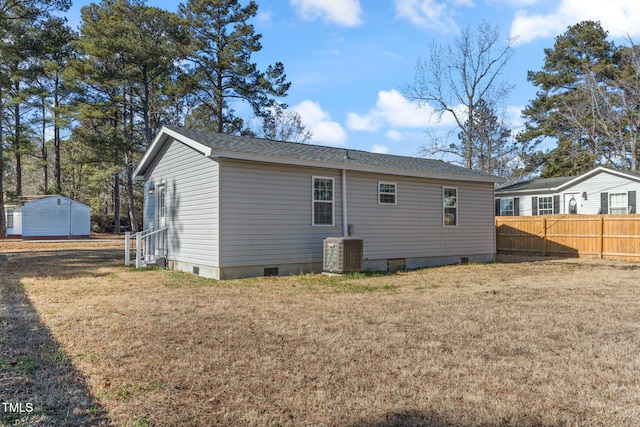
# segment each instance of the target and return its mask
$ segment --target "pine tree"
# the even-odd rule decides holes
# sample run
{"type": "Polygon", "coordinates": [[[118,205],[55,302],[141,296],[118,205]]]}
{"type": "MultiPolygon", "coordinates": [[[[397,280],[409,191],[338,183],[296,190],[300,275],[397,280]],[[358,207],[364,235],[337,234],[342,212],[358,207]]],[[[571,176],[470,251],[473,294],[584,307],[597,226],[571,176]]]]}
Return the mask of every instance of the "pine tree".
{"type": "Polygon", "coordinates": [[[256,64],[251,61],[251,55],[261,50],[261,35],[255,33],[254,28],[248,21],[256,15],[259,6],[253,1],[244,7],[236,0],[189,0],[186,5],[181,5],[179,10],[191,29],[192,45],[192,52],[189,58],[192,65],[184,81],[187,90],[195,96],[198,103],[186,124],[196,127],[204,128],[219,132],[240,134],[250,132],[243,119],[236,115],[233,106],[235,101],[249,104],[257,117],[263,116],[266,110],[274,104],[275,98],[286,96],[290,83],[286,81],[283,64],[279,62],[269,66],[264,72],[259,71],[256,64]]]}

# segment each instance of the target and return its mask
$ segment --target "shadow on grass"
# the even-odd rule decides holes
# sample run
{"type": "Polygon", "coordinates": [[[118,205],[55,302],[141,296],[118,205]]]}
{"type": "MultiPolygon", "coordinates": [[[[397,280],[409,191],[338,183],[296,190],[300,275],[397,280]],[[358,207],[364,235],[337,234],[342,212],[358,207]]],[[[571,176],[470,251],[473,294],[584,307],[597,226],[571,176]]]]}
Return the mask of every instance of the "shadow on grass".
{"type": "Polygon", "coordinates": [[[101,426],[110,425],[105,411],[90,393],[85,378],[72,365],[71,358],[43,322],[29,299],[24,283],[25,277],[73,277],[78,275],[95,276],[95,267],[120,257],[120,250],[87,250],[83,251],[55,251],[0,254],[0,425],[57,426],[101,426]]]}
{"type": "Polygon", "coordinates": [[[459,417],[453,413],[451,418],[435,413],[427,413],[410,410],[408,411],[400,411],[387,413],[378,420],[366,421],[358,422],[350,425],[354,427],[452,427],[457,426],[476,427],[492,425],[528,427],[533,427],[543,425],[538,416],[521,417],[511,420],[505,419],[494,424],[478,423],[473,423],[465,422],[464,417],[459,417]]]}

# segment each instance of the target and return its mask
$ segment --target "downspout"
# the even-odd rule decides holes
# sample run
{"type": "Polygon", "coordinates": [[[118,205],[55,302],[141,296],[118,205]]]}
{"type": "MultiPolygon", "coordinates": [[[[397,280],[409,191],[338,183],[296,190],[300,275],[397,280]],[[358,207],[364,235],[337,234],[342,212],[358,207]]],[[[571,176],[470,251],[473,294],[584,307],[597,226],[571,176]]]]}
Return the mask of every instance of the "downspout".
{"type": "Polygon", "coordinates": [[[341,181],[342,187],[342,205],[343,233],[343,237],[348,237],[348,232],[347,199],[347,181],[346,183],[347,178],[346,169],[342,169],[342,177],[341,181]]]}

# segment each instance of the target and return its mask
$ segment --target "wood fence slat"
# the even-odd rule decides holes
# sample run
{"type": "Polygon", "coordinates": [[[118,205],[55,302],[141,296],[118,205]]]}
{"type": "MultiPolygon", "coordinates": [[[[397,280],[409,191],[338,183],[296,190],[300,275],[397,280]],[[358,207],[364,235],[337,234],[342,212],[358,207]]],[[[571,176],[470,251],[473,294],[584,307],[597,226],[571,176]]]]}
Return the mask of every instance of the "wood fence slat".
{"type": "Polygon", "coordinates": [[[497,252],[519,253],[568,256],[579,257],[593,257],[628,260],[638,260],[640,256],[640,215],[635,213],[630,215],[553,215],[530,217],[495,217],[497,252]]]}

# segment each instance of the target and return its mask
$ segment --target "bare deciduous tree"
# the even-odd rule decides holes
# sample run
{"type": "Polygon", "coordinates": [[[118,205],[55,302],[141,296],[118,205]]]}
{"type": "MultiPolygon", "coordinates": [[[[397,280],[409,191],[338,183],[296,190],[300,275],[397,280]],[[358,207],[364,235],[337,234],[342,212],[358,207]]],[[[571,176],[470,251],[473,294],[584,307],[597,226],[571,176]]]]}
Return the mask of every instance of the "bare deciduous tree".
{"type": "Polygon", "coordinates": [[[474,136],[478,133],[474,130],[476,109],[480,102],[484,102],[494,107],[506,99],[512,88],[508,82],[501,80],[501,76],[508,62],[513,57],[513,40],[503,40],[499,29],[484,21],[474,30],[467,26],[452,44],[440,45],[435,40],[431,43],[428,58],[417,60],[414,81],[401,87],[403,94],[409,99],[415,101],[424,106],[429,105],[441,119],[444,114],[451,114],[456,124],[456,129],[462,134],[461,145],[435,146],[437,151],[449,151],[462,158],[467,168],[473,168],[475,159],[484,153],[475,153],[474,136]]]}

